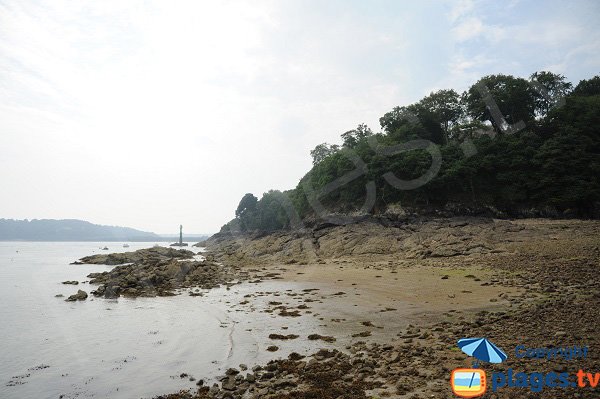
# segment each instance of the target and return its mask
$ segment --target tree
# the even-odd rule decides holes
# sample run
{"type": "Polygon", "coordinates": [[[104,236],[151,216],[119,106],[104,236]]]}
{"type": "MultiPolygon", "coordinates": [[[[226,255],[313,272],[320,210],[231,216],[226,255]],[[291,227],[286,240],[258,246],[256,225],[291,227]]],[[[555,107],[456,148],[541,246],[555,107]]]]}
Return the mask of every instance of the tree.
{"type": "Polygon", "coordinates": [[[410,139],[419,138],[428,140],[440,145],[446,142],[441,120],[438,114],[433,110],[423,105],[420,102],[406,107],[410,110],[417,116],[418,124],[409,125],[410,139]]]}
{"type": "Polygon", "coordinates": [[[486,125],[479,121],[475,120],[470,120],[464,123],[458,123],[452,126],[450,132],[450,136],[455,139],[462,141],[466,139],[472,139],[483,135],[487,135],[489,136],[494,134],[494,132],[489,125],[486,125]]]}
{"type": "Polygon", "coordinates": [[[236,217],[240,222],[239,224],[241,231],[246,231],[255,229],[257,225],[257,206],[258,200],[252,193],[248,193],[243,196],[235,212],[236,217]]]}
{"type": "Polygon", "coordinates": [[[259,201],[252,193],[245,194],[240,202],[236,211],[236,218],[231,221],[221,229],[224,232],[230,232],[234,233],[238,231],[246,232],[253,231],[268,232],[289,227],[290,223],[286,206],[293,206],[291,201],[286,194],[276,190],[270,190],[262,196],[259,201]]]}
{"type": "Polygon", "coordinates": [[[327,143],[318,144],[314,149],[309,152],[313,160],[313,166],[318,164],[326,158],[339,150],[339,145],[330,145],[327,143]]]}
{"type": "Polygon", "coordinates": [[[565,76],[546,71],[534,72],[530,77],[533,86],[537,93],[535,100],[535,114],[544,118],[553,107],[564,101],[564,98],[572,91],[573,87],[571,83],[566,81],[565,76]]]}
{"type": "Polygon", "coordinates": [[[424,110],[418,113],[420,114],[424,111],[429,112],[431,115],[441,127],[444,135],[444,142],[447,143],[449,138],[449,132],[451,127],[458,122],[463,113],[463,112],[460,102],[460,98],[456,91],[452,90],[440,90],[436,92],[433,92],[428,96],[424,98],[417,103],[418,107],[424,110]]]}
{"type": "Polygon", "coordinates": [[[396,131],[403,126],[410,125],[419,125],[419,120],[413,109],[406,106],[399,106],[392,109],[392,111],[388,112],[382,116],[379,120],[382,129],[388,134],[392,134],[396,131]]]}
{"type": "Polygon", "coordinates": [[[425,139],[437,144],[442,144],[447,143],[449,130],[453,123],[457,122],[462,114],[461,105],[458,99],[458,94],[452,90],[442,90],[435,93],[414,104],[408,106],[396,107],[391,111],[387,113],[380,119],[380,123],[383,129],[394,142],[402,143],[415,139],[425,139]]]}
{"type": "Polygon", "coordinates": [[[256,211],[256,207],[258,200],[253,194],[247,193],[242,198],[235,213],[236,217],[241,217],[249,213],[256,211]]]}
{"type": "Polygon", "coordinates": [[[359,124],[356,129],[351,130],[346,132],[341,135],[343,142],[343,146],[349,148],[355,148],[360,142],[373,134],[370,128],[365,124],[359,124]]]}
{"type": "Polygon", "coordinates": [[[257,205],[259,218],[258,229],[262,231],[272,231],[289,227],[289,219],[283,204],[286,202],[285,194],[277,190],[271,190],[266,193],[264,193],[257,205]]]}
{"type": "Polygon", "coordinates": [[[592,137],[588,136],[578,128],[571,126],[562,127],[555,135],[547,140],[539,149],[534,159],[539,166],[538,179],[533,179],[536,184],[536,199],[560,210],[570,210],[581,216],[590,216],[600,197],[600,182],[598,178],[600,174],[600,160],[596,154],[600,146],[598,135],[592,137]]]}
{"type": "Polygon", "coordinates": [[[575,88],[572,93],[573,95],[580,96],[591,96],[600,94],[600,76],[597,75],[592,78],[587,80],[581,80],[575,88]]]}
{"type": "Polygon", "coordinates": [[[521,121],[526,124],[534,120],[536,107],[536,93],[529,83],[524,79],[500,74],[486,76],[482,78],[465,93],[462,100],[466,107],[468,114],[474,119],[482,121],[489,121],[497,132],[501,133],[507,130],[506,124],[514,125],[521,121]],[[497,106],[503,120],[496,117],[493,110],[497,106]],[[492,105],[485,99],[488,92],[487,100],[494,100],[492,105]]]}
{"type": "Polygon", "coordinates": [[[415,139],[426,139],[438,144],[443,143],[443,132],[439,121],[434,113],[417,103],[407,106],[397,107],[380,118],[380,123],[387,136],[394,143],[403,143],[415,139]]]}
{"type": "Polygon", "coordinates": [[[362,209],[365,203],[374,204],[368,211],[378,213],[390,205],[441,207],[451,204],[459,205],[454,209],[476,211],[490,206],[509,216],[522,216],[531,212],[550,215],[572,215],[600,217],[600,76],[582,80],[573,91],[562,75],[541,71],[531,75],[533,82],[507,75],[486,76],[464,93],[460,101],[455,91],[443,90],[432,93],[415,104],[395,108],[380,118],[383,133],[373,134],[364,123],[342,135],[343,147],[322,143],[311,152],[314,165],[293,190],[284,192],[268,191],[259,201],[251,194],[245,194],[236,211],[236,218],[224,227],[224,231],[269,231],[288,228],[300,217],[311,223],[317,209],[315,199],[329,212],[353,212],[362,209]],[[414,180],[426,175],[432,166],[431,152],[421,149],[396,152],[382,150],[405,148],[396,144],[407,143],[415,139],[426,139],[438,144],[442,160],[439,169],[426,184],[408,190],[400,189],[385,177],[389,173],[401,180],[414,180]],[[497,134],[520,121],[529,122],[529,126],[519,125],[520,134],[497,134]],[[460,142],[470,139],[467,147],[460,142]],[[371,135],[376,146],[368,139],[371,135]],[[562,106],[554,106],[560,100],[562,106]]]}

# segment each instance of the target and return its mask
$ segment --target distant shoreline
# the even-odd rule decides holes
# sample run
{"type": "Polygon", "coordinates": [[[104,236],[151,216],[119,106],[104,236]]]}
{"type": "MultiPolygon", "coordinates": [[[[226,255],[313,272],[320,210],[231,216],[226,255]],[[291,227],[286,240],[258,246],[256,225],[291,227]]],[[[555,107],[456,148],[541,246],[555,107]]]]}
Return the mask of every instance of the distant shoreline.
{"type": "MultiPolygon", "coordinates": [[[[77,219],[30,219],[20,220],[0,218],[0,241],[22,241],[45,242],[161,242],[172,242],[179,241],[179,234],[159,234],[140,230],[128,227],[101,225],[77,219]]],[[[196,242],[208,238],[209,234],[199,233],[184,233],[185,240],[196,242]]]]}
{"type": "MultiPolygon", "coordinates": [[[[119,243],[134,242],[146,243],[157,242],[163,242],[168,243],[178,241],[178,238],[172,237],[163,237],[151,240],[147,239],[82,239],[78,240],[68,239],[0,239],[0,242],[115,242],[119,243]]],[[[203,240],[207,239],[210,235],[206,235],[202,236],[196,236],[188,238],[183,240],[183,242],[192,243],[196,243],[203,240]]]]}

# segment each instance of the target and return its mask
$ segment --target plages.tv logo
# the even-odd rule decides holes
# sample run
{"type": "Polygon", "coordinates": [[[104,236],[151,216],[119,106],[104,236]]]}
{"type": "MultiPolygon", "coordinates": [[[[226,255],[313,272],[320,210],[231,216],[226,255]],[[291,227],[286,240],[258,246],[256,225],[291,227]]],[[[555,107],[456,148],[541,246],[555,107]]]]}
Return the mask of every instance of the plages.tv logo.
{"type": "Polygon", "coordinates": [[[451,388],[455,395],[466,398],[471,398],[483,395],[487,387],[487,381],[485,371],[477,367],[480,361],[494,363],[500,363],[507,359],[506,353],[494,344],[485,338],[463,338],[458,341],[458,347],[466,354],[476,359],[473,364],[473,368],[458,368],[452,371],[450,379],[451,388]]]}

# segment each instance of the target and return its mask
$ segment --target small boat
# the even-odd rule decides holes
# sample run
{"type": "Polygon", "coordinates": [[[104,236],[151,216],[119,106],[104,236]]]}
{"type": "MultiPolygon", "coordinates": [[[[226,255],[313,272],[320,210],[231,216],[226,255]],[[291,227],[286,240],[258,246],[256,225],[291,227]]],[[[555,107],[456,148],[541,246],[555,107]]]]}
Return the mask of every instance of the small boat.
{"type": "Polygon", "coordinates": [[[105,247],[101,249],[103,250],[108,250],[109,248],[105,246],[105,247]]]}
{"type": "Polygon", "coordinates": [[[123,248],[129,248],[129,244],[125,243],[124,245],[123,243],[123,248]]]}

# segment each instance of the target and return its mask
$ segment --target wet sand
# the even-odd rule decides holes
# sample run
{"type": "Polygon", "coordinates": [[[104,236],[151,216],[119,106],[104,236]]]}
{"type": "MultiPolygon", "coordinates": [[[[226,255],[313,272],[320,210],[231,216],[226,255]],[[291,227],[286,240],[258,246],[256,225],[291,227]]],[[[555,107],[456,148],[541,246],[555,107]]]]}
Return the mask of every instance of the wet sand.
{"type": "Polygon", "coordinates": [[[311,297],[314,301],[309,303],[312,315],[322,321],[322,326],[344,344],[358,339],[351,339],[351,335],[367,330],[372,332],[371,340],[383,342],[398,334],[399,330],[412,323],[442,320],[445,313],[460,311],[472,312],[501,309],[510,306],[509,298],[519,296],[519,288],[490,285],[481,286],[492,279],[491,272],[473,265],[452,269],[423,265],[381,266],[377,265],[369,266],[351,261],[342,261],[323,264],[288,266],[272,266],[266,270],[281,272],[282,281],[299,283],[320,289],[311,297]],[[379,328],[364,329],[363,322],[370,322],[379,328]]]}

